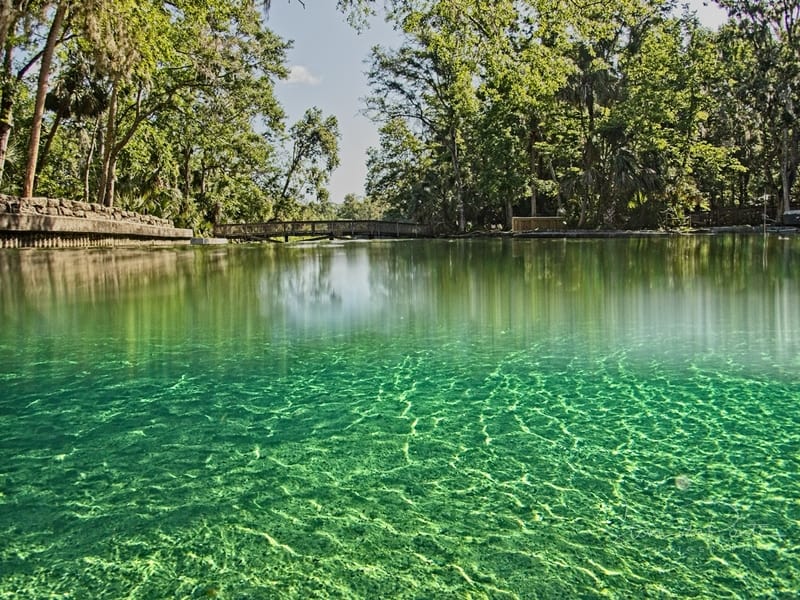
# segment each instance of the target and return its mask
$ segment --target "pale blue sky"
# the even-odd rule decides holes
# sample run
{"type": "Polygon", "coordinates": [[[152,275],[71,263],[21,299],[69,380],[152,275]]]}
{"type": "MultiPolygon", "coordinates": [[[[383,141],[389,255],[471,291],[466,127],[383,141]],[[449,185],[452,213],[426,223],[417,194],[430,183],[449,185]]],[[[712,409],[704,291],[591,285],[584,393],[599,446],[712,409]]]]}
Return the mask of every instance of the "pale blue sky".
{"type": "Polygon", "coordinates": [[[330,187],[332,202],[341,202],[347,193],[364,194],[366,148],[378,144],[377,126],[360,113],[365,105],[362,100],[368,93],[365,62],[373,45],[398,45],[400,36],[378,18],[371,20],[370,27],[361,33],[356,32],[336,9],[334,0],[305,0],[305,8],[296,0],[273,0],[267,25],[280,36],[294,41],[294,47],[289,51],[288,60],[294,71],[289,80],[277,84],[277,94],[288,115],[290,123],[299,119],[308,107],[317,106],[327,115],[334,114],[339,122],[341,164],[332,176],[330,187]]]}
{"type": "MultiPolygon", "coordinates": [[[[361,114],[364,104],[362,99],[369,93],[365,72],[367,68],[366,60],[374,45],[395,46],[399,44],[399,35],[378,18],[372,20],[369,28],[362,33],[357,33],[336,10],[334,0],[305,0],[305,8],[296,0],[273,0],[268,22],[270,28],[286,39],[294,40],[294,47],[289,51],[288,60],[293,72],[288,81],[277,83],[277,94],[288,115],[290,124],[300,118],[307,108],[317,105],[325,115],[334,114],[338,119],[341,136],[340,145],[341,166],[333,173],[330,185],[331,201],[341,202],[347,193],[363,194],[366,171],[366,149],[378,143],[377,126],[361,114]]],[[[701,19],[707,26],[717,26],[725,17],[713,3],[700,0],[692,0],[688,3],[698,11],[701,19]]]]}

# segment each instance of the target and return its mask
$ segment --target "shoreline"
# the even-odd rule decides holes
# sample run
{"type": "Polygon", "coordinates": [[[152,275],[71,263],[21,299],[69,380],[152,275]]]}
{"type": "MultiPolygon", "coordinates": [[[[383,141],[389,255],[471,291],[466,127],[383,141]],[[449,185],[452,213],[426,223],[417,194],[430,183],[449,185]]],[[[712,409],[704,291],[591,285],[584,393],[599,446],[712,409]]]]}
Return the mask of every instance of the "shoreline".
{"type": "Polygon", "coordinates": [[[728,226],[701,228],[688,230],[589,230],[577,229],[550,231],[513,232],[509,231],[482,231],[451,235],[441,237],[453,239],[486,238],[532,239],[536,238],[549,239],[569,239],[590,238],[601,239],[651,237],[670,237],[716,235],[732,234],[753,235],[800,235],[800,227],[782,226],[756,227],[755,226],[728,226]]]}

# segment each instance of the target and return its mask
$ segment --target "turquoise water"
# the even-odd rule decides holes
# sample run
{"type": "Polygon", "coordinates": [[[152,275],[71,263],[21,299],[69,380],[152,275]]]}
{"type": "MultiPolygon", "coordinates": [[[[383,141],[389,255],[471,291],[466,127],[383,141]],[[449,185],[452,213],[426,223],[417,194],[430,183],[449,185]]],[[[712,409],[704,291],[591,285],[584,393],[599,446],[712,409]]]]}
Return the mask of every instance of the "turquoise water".
{"type": "Polygon", "coordinates": [[[132,250],[5,251],[0,256],[0,420],[0,598],[796,598],[800,589],[800,239],[752,236],[663,239],[367,242],[132,250]]]}

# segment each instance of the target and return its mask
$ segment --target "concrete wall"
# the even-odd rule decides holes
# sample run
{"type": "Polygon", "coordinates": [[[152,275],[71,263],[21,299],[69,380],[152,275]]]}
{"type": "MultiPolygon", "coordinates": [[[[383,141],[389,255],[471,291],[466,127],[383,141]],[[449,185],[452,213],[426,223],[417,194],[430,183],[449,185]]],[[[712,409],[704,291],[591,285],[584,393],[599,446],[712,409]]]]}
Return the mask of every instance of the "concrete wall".
{"type": "Polygon", "coordinates": [[[192,230],[176,228],[169,220],[102,205],[61,199],[33,198],[22,198],[0,194],[0,247],[76,247],[188,243],[192,236],[192,230]]]}

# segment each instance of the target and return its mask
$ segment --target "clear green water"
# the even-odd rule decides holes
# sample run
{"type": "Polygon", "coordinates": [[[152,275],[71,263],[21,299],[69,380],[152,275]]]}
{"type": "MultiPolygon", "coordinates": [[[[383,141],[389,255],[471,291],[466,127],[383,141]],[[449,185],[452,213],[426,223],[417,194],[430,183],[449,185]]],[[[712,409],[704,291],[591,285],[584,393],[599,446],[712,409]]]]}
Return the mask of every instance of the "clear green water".
{"type": "Polygon", "coordinates": [[[796,598],[800,583],[800,240],[754,237],[582,241],[440,241],[97,251],[7,251],[0,254],[0,598],[721,598],[796,598]]]}

